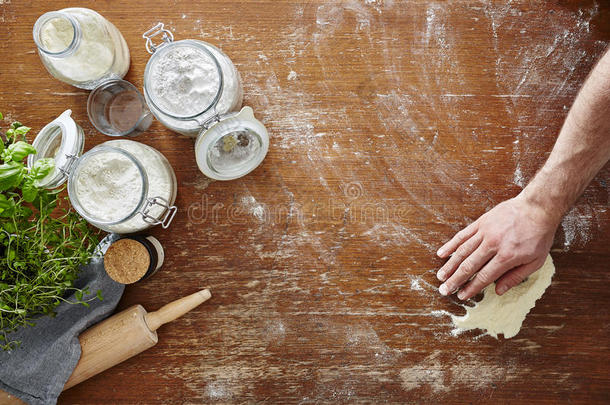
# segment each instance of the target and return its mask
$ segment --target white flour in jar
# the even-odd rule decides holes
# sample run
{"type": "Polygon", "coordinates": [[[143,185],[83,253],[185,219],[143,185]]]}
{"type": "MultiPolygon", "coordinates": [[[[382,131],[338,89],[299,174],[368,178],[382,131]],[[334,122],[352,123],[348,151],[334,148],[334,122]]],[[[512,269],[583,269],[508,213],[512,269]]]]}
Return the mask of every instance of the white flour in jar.
{"type": "MultiPolygon", "coordinates": [[[[126,157],[118,152],[109,151],[95,155],[83,162],[76,180],[76,196],[80,205],[94,218],[103,222],[111,222],[120,221],[136,209],[141,201],[141,193],[143,184],[138,167],[126,157]]],[[[119,148],[133,155],[143,167],[148,181],[148,189],[147,198],[162,197],[169,205],[173,204],[175,197],[175,177],[171,168],[163,156],[155,150],[143,144],[128,140],[107,141],[102,145],[119,148]]],[[[121,234],[136,232],[147,228],[152,225],[146,222],[141,214],[138,213],[128,220],[117,224],[102,226],[105,230],[121,234]]],[[[150,208],[149,215],[158,219],[165,213],[165,207],[155,205],[150,208]]]]}
{"type": "MultiPolygon", "coordinates": [[[[53,71],[70,83],[79,83],[97,80],[105,75],[118,61],[118,71],[126,72],[129,65],[129,60],[124,58],[121,52],[116,52],[117,61],[115,61],[115,46],[109,34],[100,21],[102,17],[87,10],[72,8],[69,12],[77,17],[82,35],[78,47],[73,54],[65,57],[49,58],[47,62],[53,71]]],[[[74,28],[68,19],[57,17],[50,20],[41,27],[40,36],[41,42],[47,50],[57,53],[67,49],[70,45],[74,36],[74,28]]]]}
{"type": "Polygon", "coordinates": [[[118,152],[110,152],[96,154],[84,161],[76,179],[76,196],[80,205],[91,217],[103,222],[114,222],[123,218],[138,206],[143,185],[142,177],[136,165],[126,156],[118,152]]]}
{"type": "MultiPolygon", "coordinates": [[[[164,113],[182,117],[198,115],[211,105],[217,92],[220,80],[216,65],[206,53],[192,46],[182,45],[169,50],[151,67],[149,92],[154,102],[164,113]]],[[[223,89],[215,109],[208,111],[204,117],[198,117],[200,122],[215,113],[224,114],[239,108],[242,102],[242,92],[239,74],[228,57],[216,48],[206,44],[206,48],[212,53],[219,63],[223,77],[223,89]]],[[[201,128],[201,124],[194,120],[181,120],[163,116],[162,122],[172,129],[184,134],[195,136],[201,128]]]]}

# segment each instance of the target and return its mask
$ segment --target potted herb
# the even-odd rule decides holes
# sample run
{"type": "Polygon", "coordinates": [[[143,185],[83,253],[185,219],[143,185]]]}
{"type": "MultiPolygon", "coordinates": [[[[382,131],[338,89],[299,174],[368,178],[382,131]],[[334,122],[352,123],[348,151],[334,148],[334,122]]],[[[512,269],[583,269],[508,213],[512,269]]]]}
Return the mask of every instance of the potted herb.
{"type": "MultiPolygon", "coordinates": [[[[96,297],[86,297],[90,292],[73,287],[81,266],[88,263],[98,242],[97,233],[76,213],[70,209],[66,197],[61,194],[62,188],[49,190],[37,187],[37,182],[49,174],[54,168],[54,161],[50,158],[38,159],[30,169],[23,163],[26,157],[37,152],[26,140],[26,134],[31,129],[15,121],[0,138],[0,347],[6,350],[14,347],[20,343],[10,339],[9,333],[32,324],[36,317],[46,315],[53,316],[55,308],[63,301],[85,305],[96,297]],[[69,301],[65,298],[73,294],[76,301],[69,301]]],[[[97,291],[97,296],[101,300],[101,292],[97,291]]]]}

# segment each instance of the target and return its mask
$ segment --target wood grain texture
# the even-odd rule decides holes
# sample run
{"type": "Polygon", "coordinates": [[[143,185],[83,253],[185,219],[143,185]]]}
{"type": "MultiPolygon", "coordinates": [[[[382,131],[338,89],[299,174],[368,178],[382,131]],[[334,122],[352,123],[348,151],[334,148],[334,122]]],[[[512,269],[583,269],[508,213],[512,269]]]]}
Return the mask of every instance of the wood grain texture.
{"type": "MultiPolygon", "coordinates": [[[[552,252],[558,270],[553,282],[514,339],[477,338],[475,333],[452,337],[449,319],[440,312],[464,313],[454,300],[439,297],[434,272],[441,264],[433,252],[456,231],[499,202],[516,194],[545,160],[581,83],[610,40],[610,4],[599,1],[344,1],[236,1],[188,1],[152,2],[81,1],[79,5],[99,11],[118,27],[130,46],[132,63],[127,78],[140,88],[148,56],[140,34],[159,20],[173,27],[176,39],[199,38],[221,47],[233,59],[243,78],[246,104],[252,106],[271,134],[271,150],[262,165],[247,177],[230,182],[209,182],[196,168],[192,140],[172,133],[157,123],[137,139],[160,150],[172,164],[180,181],[177,202],[180,211],[170,229],[151,231],[167,249],[165,266],[151,280],[127,288],[119,309],[139,303],[150,311],[182,294],[209,286],[215,295],[206,305],[159,329],[159,343],[154,348],[64,393],[59,403],[321,403],[359,402],[418,403],[608,403],[609,395],[610,296],[608,292],[610,168],[606,165],[559,228],[552,252]]],[[[75,3],[0,0],[1,111],[38,129],[69,107],[87,133],[86,150],[108,139],[87,123],[85,93],[48,76],[35,52],[30,30],[39,14],[75,3]]]]}

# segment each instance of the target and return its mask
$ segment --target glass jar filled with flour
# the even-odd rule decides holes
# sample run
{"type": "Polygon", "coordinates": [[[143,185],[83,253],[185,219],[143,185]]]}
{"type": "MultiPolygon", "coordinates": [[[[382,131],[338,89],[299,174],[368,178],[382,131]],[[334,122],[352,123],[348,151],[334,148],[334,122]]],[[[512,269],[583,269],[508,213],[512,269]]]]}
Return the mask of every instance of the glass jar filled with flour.
{"type": "Polygon", "coordinates": [[[230,58],[218,48],[206,42],[190,39],[174,41],[172,33],[160,23],[142,35],[146,40],[146,49],[152,55],[146,66],[144,77],[144,96],[151,111],[160,122],[169,129],[184,135],[196,138],[195,150],[198,166],[206,176],[219,180],[231,180],[247,174],[260,164],[268,151],[269,139],[266,129],[255,117],[251,108],[245,107],[240,111],[243,99],[243,90],[239,73],[230,58]]]}
{"type": "Polygon", "coordinates": [[[91,224],[105,231],[123,234],[138,232],[155,225],[161,225],[164,229],[169,226],[177,210],[174,204],[177,192],[177,182],[173,169],[165,157],[154,148],[131,140],[112,140],[97,146],[81,156],[84,144],[83,132],[70,116],[72,111],[67,110],[55,120],[45,126],[32,143],[38,154],[29,156],[27,165],[32,166],[38,158],[55,158],[55,169],[46,177],[39,181],[38,187],[56,188],[67,180],[69,198],[76,211],[91,224]]]}
{"type": "Polygon", "coordinates": [[[124,77],[130,66],[130,54],[126,43],[122,35],[115,26],[95,11],[84,8],[67,8],[60,10],[46,13],[39,17],[33,28],[33,36],[42,62],[51,75],[60,80],[79,88],[91,90],[107,80],[124,77]]]}

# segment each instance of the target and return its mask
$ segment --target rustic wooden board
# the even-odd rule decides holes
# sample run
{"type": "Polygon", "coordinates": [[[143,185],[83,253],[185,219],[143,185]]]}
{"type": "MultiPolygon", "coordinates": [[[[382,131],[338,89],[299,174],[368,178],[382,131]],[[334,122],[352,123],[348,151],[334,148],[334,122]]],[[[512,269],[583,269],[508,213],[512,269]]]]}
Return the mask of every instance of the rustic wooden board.
{"type": "MultiPolygon", "coordinates": [[[[610,168],[605,167],[560,226],[553,249],[557,272],[553,284],[526,320],[521,333],[511,340],[477,337],[476,332],[453,337],[448,318],[434,311],[464,312],[454,301],[439,297],[433,272],[442,264],[432,253],[453,233],[497,203],[516,194],[546,158],[577,90],[610,39],[610,6],[607,2],[583,1],[366,1],[262,1],[78,2],[102,13],[122,31],[131,49],[132,65],[126,78],[140,87],[148,55],[140,34],[159,20],[173,27],[176,39],[198,38],[221,47],[234,60],[244,80],[245,100],[269,129],[272,138],[269,155],[260,168],[241,180],[210,183],[196,168],[192,140],[167,131],[157,121],[139,140],[162,151],[172,164],[179,179],[179,214],[169,230],[151,231],[166,246],[166,265],[152,280],[127,288],[120,309],[139,302],[151,311],[179,296],[206,286],[212,288],[212,301],[159,331],[158,346],[64,393],[59,403],[148,403],[273,402],[277,403],[370,402],[487,403],[493,401],[603,403],[609,401],[610,295],[608,291],[610,168]]],[[[0,111],[37,129],[69,107],[85,130],[88,148],[107,140],[87,123],[86,93],[50,78],[40,63],[30,33],[39,14],[75,3],[0,0],[0,111]]]]}

